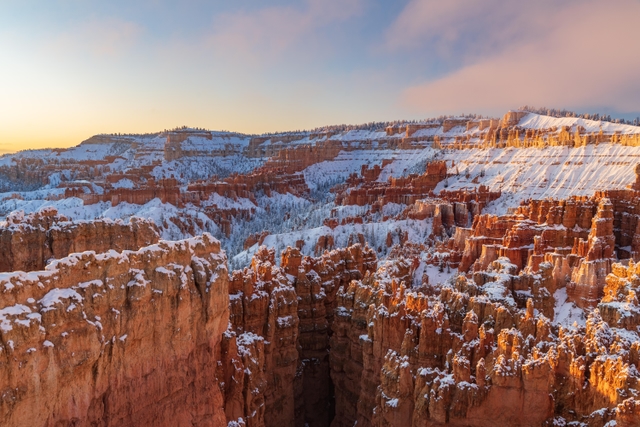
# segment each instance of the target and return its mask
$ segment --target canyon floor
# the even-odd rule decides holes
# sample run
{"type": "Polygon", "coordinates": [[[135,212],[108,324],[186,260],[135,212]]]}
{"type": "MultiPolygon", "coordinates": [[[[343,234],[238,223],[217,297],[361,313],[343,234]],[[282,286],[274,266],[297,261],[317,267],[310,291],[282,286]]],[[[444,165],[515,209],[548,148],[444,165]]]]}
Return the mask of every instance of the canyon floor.
{"type": "Polygon", "coordinates": [[[73,148],[25,151],[0,157],[0,426],[402,427],[407,426],[640,426],[640,135],[640,126],[511,110],[501,118],[445,117],[422,121],[327,127],[310,131],[254,135],[183,128],[143,135],[96,135],[73,148]]]}

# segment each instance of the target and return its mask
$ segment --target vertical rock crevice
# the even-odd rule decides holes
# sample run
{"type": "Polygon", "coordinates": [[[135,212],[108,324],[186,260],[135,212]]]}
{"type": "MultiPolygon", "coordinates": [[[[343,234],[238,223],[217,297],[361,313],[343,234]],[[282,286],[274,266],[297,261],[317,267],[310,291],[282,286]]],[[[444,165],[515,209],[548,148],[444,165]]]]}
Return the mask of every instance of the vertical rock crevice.
{"type": "Polygon", "coordinates": [[[318,258],[302,256],[297,248],[289,248],[282,253],[280,266],[275,265],[275,252],[261,247],[254,257],[250,268],[233,273],[230,284],[230,326],[223,340],[223,355],[219,377],[224,378],[223,393],[225,397],[228,423],[251,426],[292,426],[329,427],[334,417],[336,402],[330,362],[330,342],[337,300],[336,295],[339,289],[375,270],[377,264],[375,253],[370,249],[355,245],[348,248],[326,252],[318,258]],[[258,399],[259,395],[264,395],[264,403],[258,399]]]}

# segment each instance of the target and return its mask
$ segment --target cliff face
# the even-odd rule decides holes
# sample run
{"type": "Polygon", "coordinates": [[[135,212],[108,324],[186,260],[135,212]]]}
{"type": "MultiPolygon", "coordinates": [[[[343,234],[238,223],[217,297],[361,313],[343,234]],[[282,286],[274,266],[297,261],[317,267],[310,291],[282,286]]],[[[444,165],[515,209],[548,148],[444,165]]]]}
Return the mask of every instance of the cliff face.
{"type": "Polygon", "coordinates": [[[161,242],[133,251],[84,252],[54,261],[43,271],[5,273],[0,279],[1,298],[0,319],[0,424],[6,426],[135,426],[146,425],[169,426],[219,426],[225,424],[222,395],[217,385],[214,366],[219,357],[221,339],[228,322],[228,303],[226,258],[217,241],[208,235],[177,242],[161,242]]]}
{"type": "Polygon", "coordinates": [[[18,214],[10,215],[7,219],[7,227],[0,228],[0,250],[4,255],[0,260],[0,271],[7,272],[19,270],[23,271],[42,270],[50,259],[61,259],[74,252],[82,252],[90,250],[100,253],[112,250],[118,251],[133,250],[158,242],[159,238],[157,228],[153,222],[134,217],[127,223],[105,219],[85,222],[73,222],[58,214],[56,210],[52,208],[29,215],[18,214]]]}
{"type": "Polygon", "coordinates": [[[234,272],[230,285],[230,328],[227,335],[232,347],[234,339],[244,360],[232,353],[225,355],[233,360],[232,364],[244,366],[231,375],[231,381],[225,381],[225,385],[234,385],[235,389],[225,387],[225,401],[239,402],[231,406],[227,405],[227,416],[230,421],[238,421],[241,417],[249,425],[278,425],[293,426],[296,418],[295,400],[298,365],[298,299],[290,279],[275,263],[274,252],[263,248],[253,259],[251,268],[234,272]],[[256,371],[256,378],[246,374],[256,371]],[[240,386],[244,381],[245,387],[240,386]]]}
{"type": "MultiPolygon", "coordinates": [[[[557,314],[553,294],[559,288],[556,267],[573,259],[575,268],[615,257],[616,236],[628,233],[634,222],[618,227],[612,207],[623,202],[602,198],[597,201],[532,202],[508,218],[478,216],[471,231],[500,243],[496,254],[485,243],[477,262],[483,265],[445,287],[426,283],[408,289],[415,267],[411,261],[411,246],[395,251],[394,259],[379,265],[372,250],[359,244],[308,258],[292,247],[282,253],[279,267],[274,250],[259,249],[248,269],[228,275],[218,242],[207,235],[179,242],[158,241],[151,228],[127,244],[138,250],[78,253],[53,261],[42,271],[5,273],[0,279],[2,294],[0,313],[0,422],[12,426],[154,425],[241,426],[423,426],[449,424],[456,426],[533,426],[580,422],[600,427],[613,420],[622,426],[634,426],[640,418],[640,403],[632,392],[639,387],[640,349],[636,333],[640,318],[636,292],[638,271],[633,260],[626,266],[613,263],[602,289],[604,295],[582,329],[566,330],[550,321],[557,314]],[[563,254],[560,250],[573,238],[574,247],[563,254]],[[520,248],[534,241],[525,256],[520,248]],[[556,265],[546,259],[562,256],[556,265]]],[[[16,232],[33,229],[45,234],[59,229],[73,236],[79,228],[50,213],[11,221],[16,232]]],[[[440,245],[460,245],[470,233],[462,234],[440,245]]],[[[86,247],[100,244],[85,238],[86,247]]]]}
{"type": "Polygon", "coordinates": [[[372,180],[368,169],[362,169],[363,178],[359,179],[355,176],[350,177],[343,191],[338,191],[336,195],[336,204],[365,206],[366,205],[374,205],[378,209],[389,203],[397,203],[410,204],[431,194],[439,182],[446,178],[447,174],[446,161],[435,161],[428,164],[424,173],[419,175],[413,174],[407,177],[395,178],[390,178],[388,182],[379,182],[372,180]]]}

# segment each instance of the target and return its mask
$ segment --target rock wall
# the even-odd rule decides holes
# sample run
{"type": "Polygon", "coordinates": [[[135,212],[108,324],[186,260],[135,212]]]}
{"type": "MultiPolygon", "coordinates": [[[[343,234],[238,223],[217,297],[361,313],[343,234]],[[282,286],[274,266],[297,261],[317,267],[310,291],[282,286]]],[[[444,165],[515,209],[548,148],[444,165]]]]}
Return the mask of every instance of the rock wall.
{"type": "Polygon", "coordinates": [[[565,200],[530,200],[510,214],[501,216],[483,214],[475,216],[471,228],[456,228],[456,236],[447,243],[451,259],[460,259],[459,270],[463,272],[474,272],[486,270],[491,263],[501,257],[505,257],[520,270],[534,273],[538,271],[540,264],[546,262],[553,266],[554,285],[551,292],[566,286],[569,298],[581,307],[595,307],[602,297],[606,277],[611,271],[611,265],[616,259],[636,258],[640,250],[637,232],[640,215],[640,203],[635,191],[622,191],[598,192],[592,197],[575,197],[565,200]]]}
{"type": "Polygon", "coordinates": [[[110,251],[135,250],[158,242],[159,238],[157,228],[152,221],[134,218],[127,223],[105,219],[83,222],[73,222],[58,214],[56,210],[52,208],[25,216],[20,212],[7,217],[7,226],[0,228],[0,251],[4,255],[0,260],[0,271],[7,272],[19,270],[24,271],[42,270],[50,259],[61,259],[74,252],[94,251],[100,253],[110,251]]]}
{"type": "Polygon", "coordinates": [[[229,303],[226,258],[216,240],[206,235],[178,242],[162,242],[133,251],[83,252],[53,262],[43,271],[6,273],[0,279],[0,374],[0,424],[4,426],[216,426],[226,425],[222,395],[218,386],[214,368],[219,357],[221,340],[228,323],[229,303]]]}
{"type": "Polygon", "coordinates": [[[263,247],[256,252],[250,268],[234,272],[230,284],[230,326],[223,339],[223,352],[219,376],[222,380],[227,421],[249,426],[295,426],[328,427],[334,412],[334,391],[330,376],[329,362],[331,329],[337,304],[336,295],[339,288],[376,270],[377,261],[371,249],[356,246],[328,252],[317,258],[302,256],[297,248],[289,248],[281,254],[281,264],[277,266],[274,252],[263,247]]]}
{"type": "Polygon", "coordinates": [[[299,301],[300,337],[299,335],[300,353],[303,370],[303,382],[304,422],[311,427],[327,427],[334,416],[336,401],[334,387],[330,374],[330,342],[337,304],[336,295],[339,289],[354,280],[358,280],[376,270],[377,262],[374,252],[369,248],[357,244],[349,247],[328,252],[317,258],[299,256],[299,251],[290,249],[282,254],[282,263],[287,273],[296,277],[295,286],[299,301]]]}
{"type": "Polygon", "coordinates": [[[250,268],[234,272],[230,284],[230,326],[224,339],[231,342],[228,346],[238,346],[238,354],[247,356],[244,361],[232,352],[224,355],[233,359],[231,365],[240,366],[225,382],[224,390],[228,422],[242,420],[249,426],[295,426],[296,417],[297,383],[301,380],[298,371],[299,366],[298,343],[298,299],[290,279],[276,264],[274,252],[262,247],[254,257],[250,268]]]}
{"type": "MultiPolygon", "coordinates": [[[[390,178],[388,182],[382,182],[372,181],[364,177],[360,180],[353,176],[342,189],[336,192],[336,205],[356,205],[360,206],[373,205],[379,209],[388,203],[411,204],[418,200],[431,195],[437,184],[447,177],[447,167],[445,161],[434,161],[427,165],[425,173],[419,175],[413,174],[406,177],[390,178]]],[[[369,171],[363,168],[362,173],[368,177],[369,171]]]]}

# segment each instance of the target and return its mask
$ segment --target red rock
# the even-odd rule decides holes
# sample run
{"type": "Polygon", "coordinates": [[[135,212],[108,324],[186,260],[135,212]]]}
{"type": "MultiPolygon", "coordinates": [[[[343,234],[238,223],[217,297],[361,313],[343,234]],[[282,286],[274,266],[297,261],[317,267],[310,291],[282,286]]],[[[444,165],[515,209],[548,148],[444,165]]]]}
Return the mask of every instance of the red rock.
{"type": "Polygon", "coordinates": [[[46,271],[7,273],[3,279],[2,308],[21,307],[21,313],[4,317],[0,353],[8,356],[0,365],[0,387],[5,398],[0,406],[0,424],[8,426],[55,425],[106,425],[219,426],[225,423],[222,394],[218,388],[214,367],[219,356],[221,339],[228,320],[228,304],[226,260],[217,241],[206,235],[201,237],[179,242],[165,242],[121,254],[113,251],[97,255],[91,251],[75,254],[51,264],[46,271]]]}
{"type": "Polygon", "coordinates": [[[88,222],[72,222],[67,218],[58,214],[56,210],[52,208],[31,215],[12,214],[7,219],[7,227],[0,229],[0,250],[4,255],[0,260],[0,271],[9,272],[19,270],[25,271],[42,270],[49,260],[63,258],[74,252],[95,251],[101,254],[112,249],[118,251],[138,249],[158,242],[159,238],[157,228],[153,222],[134,217],[127,223],[105,219],[88,222]]]}
{"type": "MultiPolygon", "coordinates": [[[[395,203],[410,204],[429,195],[439,182],[446,178],[447,172],[447,168],[444,161],[436,161],[428,164],[425,173],[421,175],[413,174],[407,177],[399,178],[389,178],[388,182],[380,182],[363,179],[362,182],[352,179],[350,182],[355,188],[347,186],[344,191],[336,193],[336,204],[365,206],[363,205],[372,205],[377,202],[382,206],[388,203],[395,203]]],[[[363,172],[368,171],[363,168],[363,172]]]]}

